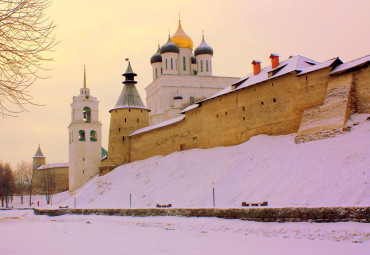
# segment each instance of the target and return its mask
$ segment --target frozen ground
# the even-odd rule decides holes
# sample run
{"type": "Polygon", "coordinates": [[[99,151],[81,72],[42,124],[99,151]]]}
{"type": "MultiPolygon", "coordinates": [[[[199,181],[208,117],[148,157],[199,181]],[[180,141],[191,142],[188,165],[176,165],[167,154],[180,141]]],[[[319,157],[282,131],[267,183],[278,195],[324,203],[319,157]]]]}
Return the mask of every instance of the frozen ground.
{"type": "Polygon", "coordinates": [[[322,255],[367,254],[370,249],[370,232],[367,223],[262,223],[211,218],[154,217],[88,216],[66,215],[57,217],[35,216],[32,211],[18,210],[0,211],[0,255],[16,255],[31,254],[44,255],[74,254],[85,255],[105,254],[154,255],[158,254],[185,255],[233,255],[246,254],[261,255],[280,254],[289,255],[294,254],[307,255],[318,254],[322,255]]]}

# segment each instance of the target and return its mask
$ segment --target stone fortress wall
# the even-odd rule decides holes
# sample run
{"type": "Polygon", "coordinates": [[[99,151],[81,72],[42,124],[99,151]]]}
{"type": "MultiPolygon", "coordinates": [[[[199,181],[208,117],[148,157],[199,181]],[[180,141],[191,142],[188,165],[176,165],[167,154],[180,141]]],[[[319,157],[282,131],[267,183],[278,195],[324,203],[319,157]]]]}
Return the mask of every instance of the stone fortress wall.
{"type": "MultiPolygon", "coordinates": [[[[209,148],[219,146],[229,146],[239,144],[248,140],[253,136],[260,134],[275,135],[281,135],[297,133],[296,142],[303,142],[327,137],[344,130],[346,121],[353,112],[370,113],[370,82],[369,61],[363,64],[332,74],[330,73],[336,66],[329,66],[300,75],[296,70],[277,77],[253,84],[249,86],[202,101],[185,112],[184,116],[163,124],[138,130],[130,135],[123,146],[127,148],[126,158],[124,163],[144,159],[158,155],[167,155],[173,152],[195,148],[209,148]],[[324,132],[330,135],[320,136],[324,132]]],[[[107,170],[100,173],[105,174],[107,170]]]]}

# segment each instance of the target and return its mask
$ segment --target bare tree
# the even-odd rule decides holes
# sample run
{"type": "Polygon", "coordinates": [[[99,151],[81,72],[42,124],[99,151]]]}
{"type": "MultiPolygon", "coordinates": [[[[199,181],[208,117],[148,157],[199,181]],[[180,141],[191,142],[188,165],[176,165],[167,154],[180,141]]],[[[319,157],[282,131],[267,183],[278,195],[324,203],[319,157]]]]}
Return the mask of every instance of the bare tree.
{"type": "Polygon", "coordinates": [[[29,190],[28,187],[29,186],[28,179],[29,179],[28,176],[30,176],[30,172],[32,172],[32,162],[22,161],[17,165],[17,178],[16,182],[17,186],[17,192],[19,195],[21,199],[21,204],[23,204],[23,198],[25,193],[29,190]]]}
{"type": "Polygon", "coordinates": [[[55,184],[56,186],[54,171],[45,169],[42,174],[43,191],[45,195],[47,204],[50,204],[52,196],[55,192],[55,184]]]}
{"type": "Polygon", "coordinates": [[[33,181],[34,177],[35,169],[34,170],[31,166],[31,170],[30,170],[26,172],[26,177],[25,175],[26,179],[27,189],[29,196],[29,205],[31,208],[32,203],[32,199],[33,185],[33,181]]]}
{"type": "Polygon", "coordinates": [[[25,105],[32,104],[32,97],[26,89],[35,82],[36,78],[46,78],[39,76],[39,70],[45,70],[41,64],[52,60],[49,53],[55,45],[56,41],[53,32],[55,27],[54,23],[47,18],[44,13],[46,8],[50,5],[49,0],[0,0],[0,116],[14,116],[18,113],[25,111],[25,105]]]}
{"type": "Polygon", "coordinates": [[[2,164],[4,163],[0,162],[0,198],[2,206],[3,208],[5,203],[7,209],[10,202],[11,204],[13,197],[13,196],[15,189],[15,179],[14,174],[11,167],[9,163],[2,164]]]}

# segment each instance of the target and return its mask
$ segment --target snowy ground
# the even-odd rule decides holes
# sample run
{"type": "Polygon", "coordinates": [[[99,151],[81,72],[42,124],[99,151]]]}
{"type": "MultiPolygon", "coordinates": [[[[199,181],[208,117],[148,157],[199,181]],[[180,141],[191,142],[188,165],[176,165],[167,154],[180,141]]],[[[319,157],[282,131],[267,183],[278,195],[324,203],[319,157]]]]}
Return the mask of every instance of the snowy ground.
{"type": "Polygon", "coordinates": [[[251,254],[255,255],[280,254],[288,255],[293,254],[307,255],[318,254],[322,255],[367,254],[370,249],[370,230],[368,224],[358,223],[262,223],[211,218],[155,217],[88,216],[74,215],[67,215],[55,217],[41,216],[34,215],[32,211],[18,210],[0,211],[0,254],[5,255],[42,254],[77,254],[81,255],[110,254],[129,254],[154,255],[158,254],[185,255],[226,255],[251,254]]]}
{"type": "Polygon", "coordinates": [[[61,205],[73,207],[76,198],[76,206],[82,208],[129,208],[130,203],[129,198],[131,192],[132,198],[132,208],[153,208],[157,203],[162,204],[172,203],[173,207],[181,208],[213,207],[212,187],[214,182],[217,208],[240,208],[242,202],[259,202],[268,201],[270,207],[302,206],[306,207],[333,206],[370,206],[369,170],[370,166],[370,121],[366,120],[370,114],[353,114],[347,125],[352,127],[350,132],[334,138],[300,144],[294,144],[295,134],[280,136],[259,135],[240,145],[207,149],[196,149],[173,153],[167,156],[158,156],[124,165],[117,168],[105,176],[94,178],[73,194],[66,193],[54,196],[55,206],[61,205]]]}

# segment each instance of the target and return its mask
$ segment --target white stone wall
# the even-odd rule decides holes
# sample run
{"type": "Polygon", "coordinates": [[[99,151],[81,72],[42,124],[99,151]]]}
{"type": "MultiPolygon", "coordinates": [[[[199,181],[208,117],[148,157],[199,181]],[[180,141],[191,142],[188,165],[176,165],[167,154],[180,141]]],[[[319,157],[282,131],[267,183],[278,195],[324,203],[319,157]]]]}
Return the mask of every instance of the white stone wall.
{"type": "Polygon", "coordinates": [[[239,80],[239,78],[228,77],[208,76],[182,75],[162,75],[145,88],[147,97],[146,96],[147,107],[152,111],[149,113],[150,121],[150,125],[151,125],[176,117],[182,109],[181,107],[175,107],[173,96],[178,92],[183,98],[181,105],[188,103],[191,97],[198,98],[207,98],[212,96],[229,85],[239,80]]]}

